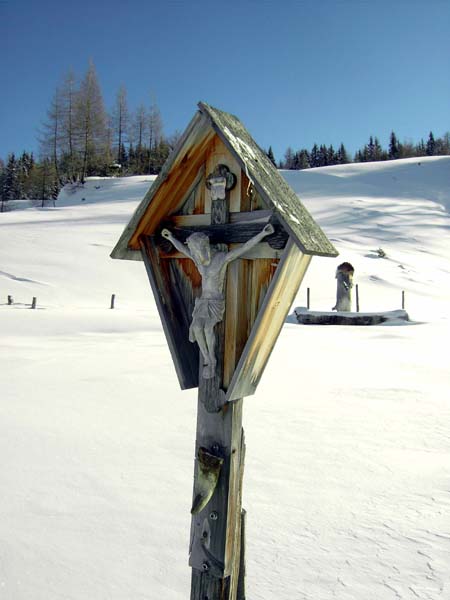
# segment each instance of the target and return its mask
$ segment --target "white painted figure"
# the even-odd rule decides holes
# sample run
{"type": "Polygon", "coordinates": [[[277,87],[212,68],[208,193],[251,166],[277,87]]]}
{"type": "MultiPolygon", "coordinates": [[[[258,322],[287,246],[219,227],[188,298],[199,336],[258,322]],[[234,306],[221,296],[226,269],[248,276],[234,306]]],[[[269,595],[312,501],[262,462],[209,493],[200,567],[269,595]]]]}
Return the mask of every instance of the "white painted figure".
{"type": "Polygon", "coordinates": [[[272,224],[267,224],[260,233],[251,238],[240,247],[228,252],[220,252],[212,250],[208,236],[203,233],[195,233],[190,235],[186,241],[187,246],[179,241],[167,228],[162,230],[162,236],[170,241],[176,249],[194,262],[202,278],[202,292],[200,297],[196,299],[189,332],[189,341],[198,343],[204,361],[203,376],[206,380],[215,376],[217,361],[215,353],[215,339],[214,328],[216,324],[222,321],[225,309],[224,285],[227,266],[257,244],[264,238],[274,232],[272,224]]]}

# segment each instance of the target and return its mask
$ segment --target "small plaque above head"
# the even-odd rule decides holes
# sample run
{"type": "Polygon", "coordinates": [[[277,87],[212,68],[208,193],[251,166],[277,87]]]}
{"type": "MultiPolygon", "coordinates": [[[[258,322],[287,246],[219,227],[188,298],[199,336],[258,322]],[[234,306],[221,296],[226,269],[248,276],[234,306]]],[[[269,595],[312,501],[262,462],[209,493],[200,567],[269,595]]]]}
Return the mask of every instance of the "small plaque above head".
{"type": "Polygon", "coordinates": [[[219,164],[211,174],[206,178],[206,187],[211,191],[211,200],[223,200],[226,196],[226,192],[231,190],[235,187],[237,180],[236,176],[231,172],[227,166],[223,164],[219,164]]]}

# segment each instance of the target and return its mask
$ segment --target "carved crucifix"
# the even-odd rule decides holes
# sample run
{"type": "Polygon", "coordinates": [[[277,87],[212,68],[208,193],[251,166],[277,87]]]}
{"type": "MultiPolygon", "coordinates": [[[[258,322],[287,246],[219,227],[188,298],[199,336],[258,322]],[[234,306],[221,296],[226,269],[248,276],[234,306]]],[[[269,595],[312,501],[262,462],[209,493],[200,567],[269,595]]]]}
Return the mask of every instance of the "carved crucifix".
{"type": "MultiPolygon", "coordinates": [[[[194,480],[190,552],[190,564],[193,569],[191,600],[215,599],[234,600],[237,596],[238,586],[242,591],[244,545],[242,539],[241,492],[245,445],[242,424],[242,399],[226,404],[222,384],[222,361],[224,353],[224,326],[226,273],[229,265],[267,237],[276,238],[275,229],[268,221],[271,215],[266,215],[266,222],[243,226],[238,223],[229,223],[229,194],[236,181],[236,176],[224,165],[219,165],[205,180],[211,199],[211,224],[202,231],[185,231],[179,227],[173,232],[169,223],[160,233],[182,254],[194,262],[201,276],[201,295],[196,299],[189,330],[190,340],[198,342],[203,364],[200,368],[196,447],[196,466],[194,480]],[[229,242],[240,243],[229,251],[229,242]]],[[[284,237],[277,242],[284,245],[284,237]]]]}
{"type": "MultiPolygon", "coordinates": [[[[202,295],[196,299],[189,334],[190,342],[198,342],[204,365],[202,372],[203,378],[210,379],[215,376],[217,363],[215,351],[215,325],[223,320],[225,309],[224,286],[227,266],[233,261],[240,257],[270,234],[274,233],[274,228],[271,224],[267,224],[260,233],[252,237],[240,247],[228,252],[212,250],[209,239],[206,234],[199,232],[191,234],[187,239],[187,246],[182,243],[166,228],[162,230],[162,236],[169,240],[176,249],[194,262],[202,278],[202,295]]],[[[213,201],[225,199],[225,177],[220,177],[220,185],[210,178],[213,201]],[[224,198],[219,197],[223,193],[224,198]]]]}

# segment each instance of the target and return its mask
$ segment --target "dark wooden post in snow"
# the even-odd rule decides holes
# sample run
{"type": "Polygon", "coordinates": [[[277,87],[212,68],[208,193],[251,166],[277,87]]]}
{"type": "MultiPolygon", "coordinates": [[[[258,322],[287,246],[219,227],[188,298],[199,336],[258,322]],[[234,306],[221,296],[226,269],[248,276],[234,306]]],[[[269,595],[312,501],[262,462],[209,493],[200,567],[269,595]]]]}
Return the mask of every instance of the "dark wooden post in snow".
{"type": "Polygon", "coordinates": [[[180,385],[182,389],[198,388],[198,405],[189,561],[192,568],[191,600],[245,600],[245,520],[242,508],[242,485],[245,451],[244,433],[242,427],[243,398],[254,394],[277,338],[313,255],[336,256],[337,252],[271,162],[236,117],[200,102],[199,109],[123,233],[111,256],[115,258],[144,261],[180,385]]]}

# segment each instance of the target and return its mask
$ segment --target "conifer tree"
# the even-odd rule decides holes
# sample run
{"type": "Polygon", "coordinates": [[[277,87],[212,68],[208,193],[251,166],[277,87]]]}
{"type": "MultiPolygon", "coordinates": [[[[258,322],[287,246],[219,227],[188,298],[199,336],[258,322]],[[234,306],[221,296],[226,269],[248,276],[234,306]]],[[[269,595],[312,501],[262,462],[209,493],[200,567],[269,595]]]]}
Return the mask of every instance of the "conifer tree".
{"type": "Polygon", "coordinates": [[[348,156],[347,152],[343,143],[341,143],[337,152],[336,159],[337,164],[347,164],[350,162],[348,156]]]}
{"type": "Polygon", "coordinates": [[[18,173],[18,166],[16,158],[14,153],[11,153],[8,157],[7,163],[5,169],[3,185],[2,196],[2,203],[9,201],[9,200],[18,199],[20,195],[18,173]]]}
{"type": "Polygon", "coordinates": [[[436,144],[433,133],[430,131],[426,146],[426,154],[427,156],[431,156],[435,155],[436,148],[436,144]]]}
{"type": "Polygon", "coordinates": [[[388,155],[390,160],[391,159],[398,159],[400,156],[401,145],[400,145],[394,132],[392,131],[390,135],[389,151],[388,155]]]}
{"type": "Polygon", "coordinates": [[[269,148],[267,152],[267,156],[274,166],[276,166],[276,163],[275,158],[273,152],[272,146],[269,146],[269,148]]]}
{"type": "Polygon", "coordinates": [[[300,151],[296,153],[296,168],[301,170],[310,168],[310,161],[309,152],[305,149],[301,149],[300,151]]]}
{"type": "Polygon", "coordinates": [[[319,151],[317,144],[314,144],[314,145],[311,150],[310,157],[310,164],[312,168],[318,167],[320,166],[319,151]]]}

